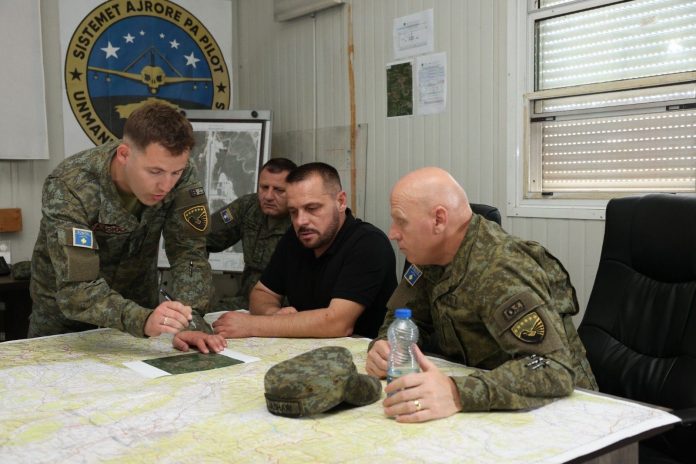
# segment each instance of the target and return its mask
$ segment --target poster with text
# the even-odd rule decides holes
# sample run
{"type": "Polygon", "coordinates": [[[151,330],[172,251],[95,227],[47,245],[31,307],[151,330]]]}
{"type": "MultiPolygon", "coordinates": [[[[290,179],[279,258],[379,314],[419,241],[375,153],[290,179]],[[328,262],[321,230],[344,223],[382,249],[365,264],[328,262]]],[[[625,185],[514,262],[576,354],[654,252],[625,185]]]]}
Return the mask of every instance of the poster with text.
{"type": "Polygon", "coordinates": [[[62,63],[65,154],[69,156],[83,150],[121,137],[125,120],[138,107],[149,101],[163,101],[182,109],[229,109],[232,99],[231,90],[232,8],[230,0],[208,0],[204,2],[189,0],[168,1],[164,0],[60,0],[60,28],[62,63]]]}

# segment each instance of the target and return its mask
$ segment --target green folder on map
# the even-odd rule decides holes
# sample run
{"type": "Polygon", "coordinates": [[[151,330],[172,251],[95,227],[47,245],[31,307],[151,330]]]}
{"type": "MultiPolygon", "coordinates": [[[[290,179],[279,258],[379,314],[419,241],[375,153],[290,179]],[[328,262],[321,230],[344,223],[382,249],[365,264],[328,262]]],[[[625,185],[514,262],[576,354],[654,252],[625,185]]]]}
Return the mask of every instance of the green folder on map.
{"type": "Polygon", "coordinates": [[[180,355],[151,359],[141,361],[159,369],[173,375],[214,369],[233,365],[243,363],[243,361],[227,356],[214,353],[205,354],[197,352],[180,355]]]}

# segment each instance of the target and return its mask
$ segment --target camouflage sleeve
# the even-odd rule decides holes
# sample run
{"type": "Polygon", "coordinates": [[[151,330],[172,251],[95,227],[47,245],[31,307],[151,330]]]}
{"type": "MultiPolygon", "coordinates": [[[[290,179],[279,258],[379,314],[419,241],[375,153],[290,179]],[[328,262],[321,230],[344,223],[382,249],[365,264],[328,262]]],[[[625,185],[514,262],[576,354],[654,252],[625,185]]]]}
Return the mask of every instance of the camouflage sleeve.
{"type": "Polygon", "coordinates": [[[409,308],[412,312],[412,318],[419,329],[419,339],[418,344],[421,349],[425,351],[432,351],[433,328],[433,324],[430,312],[430,307],[425,289],[424,282],[412,283],[404,276],[387,303],[387,312],[383,323],[379,330],[377,337],[369,344],[368,352],[376,340],[387,339],[387,331],[389,326],[394,319],[395,310],[401,308],[409,308]]]}
{"type": "Polygon", "coordinates": [[[242,239],[242,220],[250,198],[254,201],[258,201],[255,194],[242,196],[236,199],[211,215],[211,229],[207,237],[207,250],[210,252],[221,252],[232,246],[242,239]]]}
{"type": "Polygon", "coordinates": [[[212,274],[211,267],[207,259],[206,246],[206,236],[210,228],[210,222],[207,197],[198,179],[193,164],[189,160],[189,168],[176,188],[174,201],[167,214],[163,231],[164,245],[170,265],[170,271],[173,282],[172,293],[178,301],[190,306],[200,315],[207,313],[212,297],[212,274]]]}
{"type": "Polygon", "coordinates": [[[453,378],[459,391],[464,411],[512,410],[536,407],[570,394],[574,387],[573,356],[563,330],[561,317],[549,304],[550,299],[547,290],[544,270],[534,262],[514,262],[515,258],[506,257],[509,261],[502,265],[491,263],[487,277],[479,291],[481,304],[479,313],[490,334],[495,340],[500,348],[510,359],[490,371],[479,371],[469,376],[453,378]]]}
{"type": "Polygon", "coordinates": [[[68,318],[104,327],[108,327],[127,332],[135,336],[144,336],[144,325],[152,310],[141,306],[113,291],[105,280],[99,277],[100,261],[97,252],[98,246],[92,235],[87,216],[80,199],[59,179],[49,178],[44,185],[42,204],[43,218],[47,235],[46,239],[49,258],[56,280],[56,302],[61,311],[68,318]]]}

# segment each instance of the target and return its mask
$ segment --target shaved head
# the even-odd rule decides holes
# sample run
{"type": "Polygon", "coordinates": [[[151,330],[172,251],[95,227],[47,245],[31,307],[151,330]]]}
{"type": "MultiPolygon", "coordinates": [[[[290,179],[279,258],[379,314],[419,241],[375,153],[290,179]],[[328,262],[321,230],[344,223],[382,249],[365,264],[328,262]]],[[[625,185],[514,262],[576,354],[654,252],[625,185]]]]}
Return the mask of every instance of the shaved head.
{"type": "Polygon", "coordinates": [[[392,197],[399,196],[410,202],[421,207],[424,211],[428,211],[439,204],[447,208],[451,213],[458,212],[464,213],[464,205],[468,205],[467,195],[463,189],[447,171],[436,167],[426,167],[412,172],[401,178],[395,185],[392,191],[392,197]]]}
{"type": "Polygon", "coordinates": [[[392,225],[390,229],[390,238],[397,241],[400,249],[405,253],[408,260],[414,264],[434,264],[445,265],[452,261],[464,236],[472,214],[466,193],[456,180],[445,170],[435,167],[426,167],[412,172],[401,178],[392,189],[391,198],[392,225]]]}

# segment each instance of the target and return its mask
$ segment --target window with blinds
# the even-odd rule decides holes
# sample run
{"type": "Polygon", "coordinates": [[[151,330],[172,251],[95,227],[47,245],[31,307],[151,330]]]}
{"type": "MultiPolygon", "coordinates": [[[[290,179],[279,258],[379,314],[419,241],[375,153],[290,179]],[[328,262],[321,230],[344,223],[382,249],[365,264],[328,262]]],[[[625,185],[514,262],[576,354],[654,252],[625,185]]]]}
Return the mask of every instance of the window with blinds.
{"type": "Polygon", "coordinates": [[[606,198],[625,193],[656,192],[696,192],[696,47],[696,0],[632,0],[598,5],[598,0],[577,1],[538,0],[538,13],[531,21],[534,33],[534,91],[526,96],[528,104],[528,151],[526,197],[606,198]],[[553,16],[544,17],[544,10],[567,2],[568,6],[552,9],[553,16]]]}

